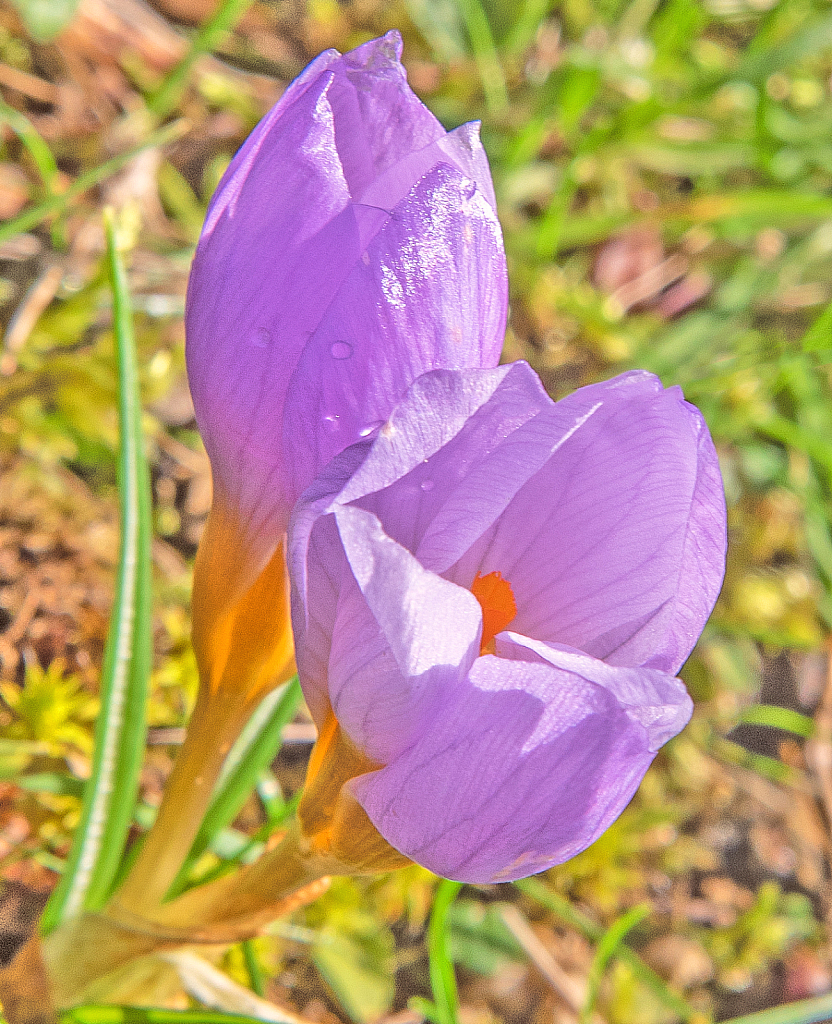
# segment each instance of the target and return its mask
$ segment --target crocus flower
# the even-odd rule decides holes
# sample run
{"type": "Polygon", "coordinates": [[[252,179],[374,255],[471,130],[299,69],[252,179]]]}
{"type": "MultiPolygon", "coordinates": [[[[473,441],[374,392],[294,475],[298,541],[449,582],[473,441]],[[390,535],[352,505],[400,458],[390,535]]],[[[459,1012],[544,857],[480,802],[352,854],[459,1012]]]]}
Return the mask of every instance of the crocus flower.
{"type": "Polygon", "coordinates": [[[491,370],[430,372],[420,378],[377,433],[340,454],[297,504],[288,539],[297,660],[304,694],[321,733],[299,819],[312,846],[358,868],[404,856],[448,877],[471,882],[510,880],[545,869],[584,850],[627,805],[659,747],[687,723],[692,703],[676,673],[689,654],[715,602],[723,578],[726,539],[724,494],[713,444],[699,412],[650,374],[635,372],[581,390],[553,404],[526,363],[491,370]]]}
{"type": "Polygon", "coordinates": [[[194,566],[193,637],[200,678],[196,704],[155,824],[113,905],[121,914],[140,914],[162,903],[192,843],[227,754],[260,699],[295,672],[285,560],[285,532],[292,504],[331,458],[385,420],[414,379],[433,368],[496,366],[504,337],[507,297],[505,259],[487,162],[474,124],[447,133],[409,88],[400,61],[401,39],[391,33],[342,56],[332,49],[322,54],[294,81],[233,159],[211,202],[190,277],[186,308],[188,372],[198,424],[211,462],[214,490],[212,506],[194,566]]]}
{"type": "Polygon", "coordinates": [[[312,62],[260,123],[233,160],[211,202],[190,277],[186,311],[188,371],[198,423],[213,467],[214,504],[196,568],[194,615],[196,649],[204,674],[270,678],[275,669],[263,623],[274,633],[274,603],[282,601],[282,545],[289,513],[298,496],[333,456],[384,421],[416,376],[438,367],[496,366],[503,342],[507,297],[505,260],[487,161],[473,123],[448,133],[409,88],[400,60],[401,38],[392,32],[343,56],[331,49],[312,62]],[[243,597],[265,571],[259,594],[243,597]]]}

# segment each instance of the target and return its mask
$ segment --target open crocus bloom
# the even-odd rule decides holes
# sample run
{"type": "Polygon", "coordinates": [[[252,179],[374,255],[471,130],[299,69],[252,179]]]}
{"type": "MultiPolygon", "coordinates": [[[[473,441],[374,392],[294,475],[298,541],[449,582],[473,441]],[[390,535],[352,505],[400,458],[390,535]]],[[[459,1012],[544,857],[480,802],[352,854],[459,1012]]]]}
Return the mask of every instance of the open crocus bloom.
{"type": "Polygon", "coordinates": [[[282,654],[261,656],[269,644],[256,621],[274,624],[283,573],[282,545],[289,514],[296,499],[330,458],[383,422],[412,381],[431,368],[496,366],[504,338],[507,298],[505,258],[486,158],[473,123],[448,133],[409,88],[400,60],[401,38],[392,32],[343,56],[331,49],[312,62],[261,122],[233,160],[211,202],[190,277],[186,313],[188,370],[198,423],[212,465],[215,501],[196,567],[193,633],[203,675],[270,678],[282,654]],[[264,571],[261,593],[245,595],[264,571]]]}
{"type": "Polygon", "coordinates": [[[657,750],[689,721],[692,702],[675,674],[690,653],[716,600],[723,576],[726,538],[724,497],[715,450],[699,412],[648,373],[633,372],[552,403],[526,363],[489,371],[435,371],[420,377],[378,433],[344,452],[329,465],[296,506],[288,539],[293,617],[300,680],[321,734],[299,818],[311,841],[347,862],[362,863],[361,847],[374,830],[395,850],[442,875],[470,882],[512,880],[563,861],[590,845],[627,805],[657,750]]]}

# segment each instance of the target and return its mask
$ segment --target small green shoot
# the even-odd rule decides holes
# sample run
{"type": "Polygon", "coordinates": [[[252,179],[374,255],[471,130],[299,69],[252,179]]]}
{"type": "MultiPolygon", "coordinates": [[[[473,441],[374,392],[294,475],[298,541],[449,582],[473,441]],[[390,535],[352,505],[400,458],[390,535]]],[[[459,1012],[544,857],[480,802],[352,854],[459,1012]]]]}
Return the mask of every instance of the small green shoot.
{"type": "Polygon", "coordinates": [[[614,922],[612,926],[606,931],[598,945],[588,976],[586,1001],[580,1015],[580,1024],[589,1024],[592,1019],[604,974],[611,959],[622,944],[627,934],[650,914],[650,907],[642,904],[631,909],[614,922]]]}

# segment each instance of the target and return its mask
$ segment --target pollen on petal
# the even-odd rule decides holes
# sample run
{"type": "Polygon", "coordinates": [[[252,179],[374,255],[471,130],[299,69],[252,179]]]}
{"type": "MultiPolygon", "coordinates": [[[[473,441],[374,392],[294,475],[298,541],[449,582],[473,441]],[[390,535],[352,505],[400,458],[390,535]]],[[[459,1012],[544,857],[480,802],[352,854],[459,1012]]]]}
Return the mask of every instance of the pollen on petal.
{"type": "Polygon", "coordinates": [[[508,580],[504,579],[498,570],[483,576],[478,574],[471,586],[471,591],[481,606],[483,618],[483,624],[480,654],[494,653],[496,635],[507,627],[516,616],[517,608],[512,589],[508,580]]]}

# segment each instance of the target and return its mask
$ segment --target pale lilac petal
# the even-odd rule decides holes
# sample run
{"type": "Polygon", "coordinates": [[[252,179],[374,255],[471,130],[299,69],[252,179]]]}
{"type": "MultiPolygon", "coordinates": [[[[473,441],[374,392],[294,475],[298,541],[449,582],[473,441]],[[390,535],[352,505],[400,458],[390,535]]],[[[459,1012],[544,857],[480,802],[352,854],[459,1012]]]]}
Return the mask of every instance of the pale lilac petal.
{"type": "Polygon", "coordinates": [[[498,224],[489,205],[460,172],[443,163],[422,178],[369,245],[329,305],[317,328],[307,339],[289,384],[283,420],[283,450],[292,475],[292,492],[296,497],[335,454],[385,421],[412,381],[423,373],[445,365],[462,368],[496,365],[502,345],[506,310],[506,277],[498,224]]]}
{"type": "Polygon", "coordinates": [[[422,378],[390,421],[389,436],[378,435],[366,460],[336,499],[340,502],[357,501],[380,517],[389,535],[415,552],[421,563],[468,588],[476,575],[499,570],[512,586],[519,612],[512,628],[545,641],[570,645],[619,664],[644,664],[675,672],[690,652],[717,597],[724,569],[725,531],[724,500],[715,452],[695,410],[649,374],[635,373],[583,389],[554,405],[547,399],[531,369],[521,363],[489,373],[431,374],[422,378]]]}
{"type": "Polygon", "coordinates": [[[335,119],[338,150],[353,199],[360,201],[361,195],[372,182],[400,160],[416,150],[421,150],[446,134],[441,125],[410,89],[401,63],[402,41],[398,31],[390,31],[383,37],[371,40],[342,57],[334,66],[335,79],[331,102],[335,119]]]}
{"type": "Polygon", "coordinates": [[[654,756],[657,736],[651,733],[650,722],[676,716],[683,725],[691,706],[681,684],[654,670],[615,668],[586,657],[558,651],[552,657],[567,666],[486,656],[476,660],[465,684],[454,689],[436,719],[412,747],[381,770],[358,777],[349,785],[377,828],[392,846],[440,875],[469,882],[507,881],[533,873],[572,857],[592,843],[625,808],[654,756]],[[673,705],[668,715],[661,700],[665,694],[684,706],[680,716],[673,705]]]}
{"type": "MultiPolygon", "coordinates": [[[[654,670],[626,669],[603,662],[577,650],[560,645],[550,645],[510,631],[498,635],[496,651],[499,656],[512,660],[541,661],[606,688],[645,730],[648,749],[654,752],[683,729],[690,719],[694,706],[682,681],[673,675],[654,670]]],[[[548,711],[542,718],[537,730],[552,728],[547,719],[548,711]]]]}
{"type": "Polygon", "coordinates": [[[499,570],[512,586],[519,611],[512,628],[544,641],[568,644],[621,665],[648,665],[673,672],[684,662],[710,613],[721,586],[725,554],[725,507],[716,454],[698,413],[650,374],[634,373],[580,390],[554,405],[545,397],[533,372],[524,364],[512,364],[511,373],[476,409],[458,396],[478,374],[458,378],[427,375],[391,420],[392,436],[377,439],[369,458],[338,500],[356,500],[379,516],[389,534],[414,552],[425,566],[468,588],[476,575],[499,570]],[[451,412],[444,431],[436,424],[446,408],[451,412]]]}
{"type": "Polygon", "coordinates": [[[523,482],[530,478],[551,454],[551,439],[540,435],[537,425],[542,413],[553,405],[527,363],[517,362],[489,371],[435,371],[418,379],[374,441],[368,457],[337,496],[339,503],[355,502],[379,515],[389,535],[416,553],[425,566],[439,573],[454,563],[462,549],[491,524],[523,482]],[[447,513],[459,489],[467,488],[470,474],[475,472],[487,493],[484,521],[480,519],[481,505],[466,489],[467,499],[457,513],[447,513]],[[443,562],[446,550],[441,538],[427,551],[424,539],[439,517],[453,518],[447,543],[453,554],[443,562]]]}
{"type": "Polygon", "coordinates": [[[436,366],[496,365],[502,343],[506,305],[505,265],[487,163],[474,125],[448,134],[409,88],[400,60],[401,40],[395,31],[342,57],[333,50],[323,54],[293,83],[234,158],[211,203],[190,279],[186,314],[188,367],[197,418],[212,464],[215,486],[236,517],[250,555],[246,570],[250,575],[266,561],[285,527],[292,504],[324,462],[356,438],[373,419],[384,419],[415,376],[436,366]],[[372,340],[382,348],[375,353],[365,344],[353,361],[357,376],[345,381],[341,367],[328,368],[321,357],[346,350],[336,328],[339,321],[366,336],[368,310],[374,302],[377,321],[372,340]],[[424,306],[424,313],[399,309],[399,292],[424,306]],[[414,332],[414,349],[404,358],[402,331],[414,332]],[[441,248],[451,224],[456,235],[451,256],[441,248]],[[448,214],[449,220],[433,244],[434,226],[448,214]],[[454,331],[455,318],[464,317],[463,329],[454,331]],[[296,374],[307,344],[312,350],[296,374]],[[483,258],[481,269],[470,262],[483,258]]]}
{"type": "Polygon", "coordinates": [[[441,163],[447,163],[456,168],[475,185],[492,209],[496,212],[496,203],[487,158],[480,142],[478,122],[469,122],[440,137],[424,148],[407,154],[369,184],[356,198],[357,202],[366,207],[380,209],[392,214],[395,207],[410,191],[416,181],[441,163]]]}
{"type": "Polygon", "coordinates": [[[644,662],[649,666],[669,672],[677,672],[696,642],[711,612],[722,585],[727,547],[727,524],[724,489],[717,454],[706,424],[699,410],[685,403],[697,438],[698,463],[696,480],[674,598],[663,624],[663,637],[654,654],[644,662]]]}
{"type": "Polygon", "coordinates": [[[328,74],[320,75],[280,117],[274,130],[260,137],[256,149],[243,155],[244,181],[234,176],[234,200],[221,203],[222,213],[206,231],[197,250],[189,282],[186,312],[188,373],[198,421],[216,481],[263,530],[286,516],[284,495],[286,477],[276,451],[275,413],[282,411],[289,377],[284,367],[296,364],[308,333],[318,325],[321,313],[360,254],[358,231],[336,149],[332,116],[326,97],[328,74]]]}
{"type": "Polygon", "coordinates": [[[677,667],[689,651],[717,594],[724,563],[724,502],[713,448],[698,413],[650,374],[631,373],[551,403],[528,365],[514,364],[494,370],[436,371],[420,376],[383,426],[333,459],[306,493],[294,511],[289,550],[295,584],[293,607],[301,677],[313,705],[332,706],[347,736],[384,768],[355,777],[346,785],[384,838],[403,854],[441,874],[471,882],[508,880],[538,871],[582,851],[622,812],[659,747],[686,725],[693,706],[681,682],[660,668],[677,667]],[[468,589],[477,575],[499,570],[512,586],[519,613],[496,639],[496,656],[477,656],[481,618],[468,589]]]}
{"type": "Polygon", "coordinates": [[[328,670],[330,700],[340,724],[350,738],[375,761],[386,762],[399,754],[430,728],[447,692],[463,677],[479,652],[482,620],[480,606],[471,593],[425,570],[412,554],[385,535],[375,516],[359,508],[336,507],[335,518],[352,578],[346,578],[342,586],[333,631],[328,670]]]}
{"type": "Polygon", "coordinates": [[[617,665],[650,665],[675,672],[686,659],[718,595],[724,569],[724,503],[714,451],[700,443],[700,423],[676,389],[662,390],[659,382],[648,375],[627,375],[577,393],[557,405],[566,407],[574,398],[596,396],[603,404],[555,452],[540,472],[521,488],[498,522],[469,550],[449,577],[463,583],[470,575],[498,570],[511,582],[519,610],[511,629],[542,640],[570,645],[617,665]],[[703,550],[705,536],[713,539],[703,550]],[[691,530],[698,540],[690,543],[691,530]]]}
{"type": "Polygon", "coordinates": [[[369,447],[366,443],[343,452],[294,511],[288,556],[293,587],[293,619],[297,662],[307,702],[320,725],[330,704],[349,737],[374,759],[386,760],[411,742],[433,712],[443,690],[469,667],[479,648],[482,621],[480,607],[471,593],[425,570],[413,555],[386,535],[374,515],[358,508],[336,504],[326,482],[337,488],[351,468],[358,469],[369,447]]]}
{"type": "MultiPolygon", "coordinates": [[[[511,583],[519,612],[512,628],[545,641],[568,644],[618,664],[648,665],[676,672],[689,653],[718,595],[725,565],[725,510],[717,459],[700,419],[675,388],[666,392],[650,374],[634,373],[577,391],[557,404],[541,407],[530,400],[528,420],[507,425],[498,393],[440,451],[419,467],[414,448],[413,470],[380,493],[361,502],[380,516],[390,534],[412,548],[424,565],[468,587],[476,575],[499,571],[511,583]],[[502,444],[484,444],[479,432],[487,421],[499,426],[502,444]],[[412,493],[427,480],[437,483],[434,491],[414,502],[412,493]]],[[[408,420],[402,418],[400,447],[406,447],[408,420]]]]}
{"type": "Polygon", "coordinates": [[[307,704],[317,725],[322,728],[330,706],[328,670],[333,628],[341,590],[351,576],[334,517],[330,514],[333,496],[339,492],[363,463],[370,449],[371,440],[355,445],[343,452],[308,490],[304,501],[298,503],[291,517],[287,548],[287,565],[291,587],[291,612],[297,664],[307,704]]]}
{"type": "MultiPolygon", "coordinates": [[[[202,235],[209,238],[223,216],[234,218],[239,196],[260,157],[261,149],[265,158],[275,157],[272,130],[279,119],[285,116],[288,109],[300,100],[309,89],[316,85],[315,97],[319,96],[332,77],[325,73],[340,56],[336,50],[330,49],[319,54],[287,88],[280,99],[262,119],[240,148],[224,173],[220,182],[209,202],[202,235]]],[[[318,105],[313,98],[313,103],[304,105],[303,110],[313,109],[318,105]]],[[[297,132],[297,116],[286,120],[286,124],[293,123],[297,132]]]]}

